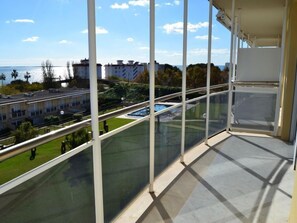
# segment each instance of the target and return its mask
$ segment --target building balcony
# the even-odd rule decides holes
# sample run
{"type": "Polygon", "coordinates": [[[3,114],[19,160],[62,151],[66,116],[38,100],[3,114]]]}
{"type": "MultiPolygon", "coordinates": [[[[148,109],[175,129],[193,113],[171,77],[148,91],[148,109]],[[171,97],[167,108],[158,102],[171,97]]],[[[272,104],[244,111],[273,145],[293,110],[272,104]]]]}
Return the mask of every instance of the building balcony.
{"type": "MultiPolygon", "coordinates": [[[[115,130],[99,135],[98,126],[98,111],[95,42],[94,1],[89,0],[89,36],[90,54],[89,67],[90,71],[91,119],[52,132],[0,151],[0,166],[11,158],[42,144],[92,124],[92,140],[0,186],[0,203],[1,223],[26,222],[266,222],[296,222],[296,203],[297,189],[292,186],[296,177],[292,167],[296,158],[296,145],[292,145],[296,135],[296,105],[295,82],[297,46],[290,40],[296,38],[296,1],[260,1],[246,1],[236,0],[211,1],[218,10],[224,13],[224,25],[231,30],[231,42],[229,83],[221,86],[210,86],[211,74],[208,70],[206,88],[187,90],[185,80],[183,84],[182,92],[156,99],[154,95],[154,82],[150,83],[150,101],[100,116],[99,120],[104,121],[149,105],[150,110],[149,114],[115,130]],[[252,18],[254,8],[273,18],[272,23],[281,24],[284,29],[276,29],[279,40],[265,41],[276,33],[266,30],[267,36],[256,36],[263,31],[252,18]],[[280,55],[273,79],[269,79],[269,70],[261,70],[257,65],[262,64],[257,60],[251,61],[244,59],[255,54],[261,61],[272,55],[266,53],[262,54],[266,46],[282,48],[277,50],[280,55]],[[165,101],[172,97],[182,98],[175,104],[161,111],[154,112],[155,102],[165,101]],[[235,50],[236,42],[245,39],[248,45],[247,50],[235,50]],[[240,15],[240,10],[247,23],[243,22],[239,32],[235,17],[240,15]],[[187,94],[202,92],[206,94],[199,97],[188,99],[187,94]],[[271,14],[269,4],[278,9],[277,17],[271,14]],[[250,74],[246,73],[248,67],[259,72],[250,74]],[[259,74],[265,74],[262,80],[257,79],[259,74]],[[235,8],[235,2],[239,3],[235,8]]],[[[150,18],[153,25],[155,4],[150,4],[150,18]]],[[[150,47],[152,65],[155,61],[154,54],[155,47],[150,47]]],[[[150,77],[154,77],[154,67],[150,66],[150,77]]],[[[258,23],[268,29],[270,23],[258,23]]],[[[186,79],[186,62],[183,70],[184,80],[186,79]]],[[[184,35],[187,26],[184,22],[184,35]]],[[[211,47],[207,54],[211,56],[211,47]]],[[[150,42],[154,45],[154,37],[150,42]]],[[[277,59],[270,58],[273,63],[277,59]]],[[[154,26],[149,30],[153,33],[154,26]]],[[[183,59],[187,58],[184,51],[183,59]]],[[[211,31],[211,21],[208,26],[211,31]]]]}
{"type": "MultiPolygon", "coordinates": [[[[220,91],[210,94],[210,116],[208,134],[212,136],[205,145],[206,122],[205,118],[206,104],[206,95],[188,100],[186,104],[185,135],[185,154],[184,161],[180,163],[182,124],[182,111],[180,102],[156,113],[155,124],[155,155],[153,166],[155,180],[153,193],[148,193],[149,179],[152,169],[150,158],[149,116],[145,116],[125,126],[100,136],[101,147],[104,216],[105,222],[165,222],[169,221],[186,222],[226,222],[230,221],[259,222],[284,222],[288,220],[294,179],[294,172],[292,168],[293,146],[271,136],[231,132],[226,133],[228,95],[228,91],[220,91]]],[[[0,211],[2,215],[2,222],[42,222],[46,221],[57,222],[65,221],[80,222],[95,222],[95,205],[94,182],[98,176],[94,174],[93,166],[94,154],[92,148],[95,142],[91,141],[5,184],[0,187],[0,211]]],[[[258,114],[262,114],[260,109],[258,114]]]]}

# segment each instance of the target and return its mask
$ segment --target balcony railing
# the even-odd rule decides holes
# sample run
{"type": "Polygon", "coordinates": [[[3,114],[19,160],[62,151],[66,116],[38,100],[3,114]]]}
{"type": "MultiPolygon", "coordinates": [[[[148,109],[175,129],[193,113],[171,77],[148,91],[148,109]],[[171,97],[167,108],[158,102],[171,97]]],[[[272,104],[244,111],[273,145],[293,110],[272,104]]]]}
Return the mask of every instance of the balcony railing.
{"type": "MultiPolygon", "coordinates": [[[[92,120],[88,119],[70,126],[65,127],[61,129],[43,135],[33,139],[13,146],[8,149],[0,151],[0,161],[1,161],[30,150],[30,149],[48,142],[74,132],[82,128],[89,126],[91,121],[92,120]]],[[[98,116],[100,121],[104,121],[130,112],[137,109],[142,108],[148,105],[150,103],[147,101],[134,105],[118,110],[98,116]]],[[[163,96],[158,98],[156,98],[155,102],[163,102],[172,99],[180,97],[182,93],[178,92],[172,94],[163,96]]],[[[191,89],[187,91],[187,95],[198,93],[205,93],[207,87],[200,87],[202,88],[191,89]]],[[[213,91],[218,91],[219,89],[223,89],[227,87],[227,84],[219,84],[221,85],[216,85],[209,87],[213,91]]]]}
{"type": "Polygon", "coordinates": [[[273,83],[266,82],[256,83],[245,82],[243,83],[235,83],[233,86],[234,88],[232,92],[233,94],[232,107],[232,117],[231,122],[233,130],[240,129],[262,131],[273,133],[277,127],[277,123],[278,115],[277,104],[278,84],[273,82],[273,83]]]}
{"type": "MultiPolygon", "coordinates": [[[[84,221],[91,222],[95,221],[94,188],[94,178],[99,177],[93,174],[92,166],[93,158],[92,152],[93,140],[42,165],[4,184],[0,188],[0,212],[5,213],[1,218],[1,222],[30,222],[47,220],[58,221],[84,221]]],[[[100,136],[102,160],[104,213],[105,221],[110,221],[125,208],[134,197],[149,184],[149,115],[124,126],[100,136]]],[[[157,176],[162,172],[174,161],[179,158],[181,151],[181,132],[185,131],[186,150],[203,141],[205,137],[206,121],[205,122],[206,95],[186,101],[186,123],[184,131],[181,124],[182,103],[177,103],[173,106],[155,113],[155,171],[153,175],[157,176]]],[[[228,97],[228,90],[210,94],[210,106],[211,112],[209,122],[209,136],[226,129],[228,97]]],[[[41,144],[70,133],[88,125],[89,119],[82,122],[28,141],[1,152],[2,165],[6,164],[4,160],[41,144]]],[[[98,118],[103,120],[123,114],[140,107],[146,106],[147,102],[104,115],[98,118]]],[[[179,93],[170,96],[162,97],[166,99],[179,96],[179,93]]],[[[202,88],[198,91],[191,90],[190,93],[197,92],[202,92],[206,89],[202,88]]],[[[224,87],[221,85],[212,87],[213,90],[224,87]]]]}

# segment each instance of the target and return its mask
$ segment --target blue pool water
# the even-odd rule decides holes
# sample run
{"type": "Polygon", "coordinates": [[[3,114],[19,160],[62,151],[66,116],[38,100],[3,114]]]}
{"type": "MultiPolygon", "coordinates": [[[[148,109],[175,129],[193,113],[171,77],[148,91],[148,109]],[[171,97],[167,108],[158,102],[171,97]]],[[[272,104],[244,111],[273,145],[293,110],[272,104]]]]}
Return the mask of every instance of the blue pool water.
{"type": "MultiPolygon", "coordinates": [[[[149,107],[147,107],[142,109],[141,109],[134,112],[128,114],[128,116],[136,116],[143,117],[149,115],[149,107]]],[[[154,109],[155,107],[155,112],[158,112],[167,108],[173,105],[157,104],[155,104],[154,109]]]]}

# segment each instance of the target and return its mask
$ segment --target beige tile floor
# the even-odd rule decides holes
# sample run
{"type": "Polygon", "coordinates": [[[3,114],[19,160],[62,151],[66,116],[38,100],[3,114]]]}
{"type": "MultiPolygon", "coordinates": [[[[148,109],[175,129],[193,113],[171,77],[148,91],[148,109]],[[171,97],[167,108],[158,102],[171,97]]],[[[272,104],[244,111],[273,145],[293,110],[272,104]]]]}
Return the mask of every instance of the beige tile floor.
{"type": "Polygon", "coordinates": [[[154,186],[155,193],[151,194],[146,190],[138,196],[123,213],[116,218],[114,222],[200,222],[204,223],[247,222],[259,222],[278,223],[287,222],[289,214],[294,180],[292,166],[293,147],[277,139],[263,135],[231,134],[225,132],[210,139],[207,145],[202,144],[187,153],[185,157],[185,163],[176,162],[171,166],[160,176],[156,180],[154,186]]]}

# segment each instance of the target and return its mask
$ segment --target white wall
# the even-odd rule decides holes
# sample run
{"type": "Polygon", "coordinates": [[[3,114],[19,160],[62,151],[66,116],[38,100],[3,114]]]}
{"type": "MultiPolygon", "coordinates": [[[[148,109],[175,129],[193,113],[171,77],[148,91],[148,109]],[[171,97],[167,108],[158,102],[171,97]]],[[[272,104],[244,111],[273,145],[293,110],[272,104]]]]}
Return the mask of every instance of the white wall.
{"type": "MultiPolygon", "coordinates": [[[[81,65],[82,66],[76,65],[76,75],[84,79],[89,79],[89,66],[81,65]]],[[[101,66],[97,65],[97,79],[102,79],[102,73],[101,66]]]]}
{"type": "Polygon", "coordinates": [[[237,81],[279,81],[280,66],[281,56],[281,48],[243,48],[239,49],[237,69],[236,78],[237,81]]]}
{"type": "Polygon", "coordinates": [[[105,77],[115,76],[128,80],[133,80],[141,73],[145,70],[145,68],[143,64],[138,64],[130,65],[128,64],[116,65],[109,64],[104,66],[105,68],[105,77]]]}

